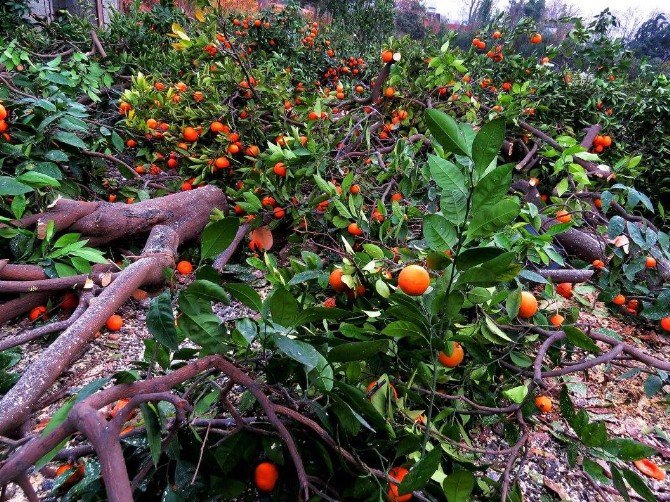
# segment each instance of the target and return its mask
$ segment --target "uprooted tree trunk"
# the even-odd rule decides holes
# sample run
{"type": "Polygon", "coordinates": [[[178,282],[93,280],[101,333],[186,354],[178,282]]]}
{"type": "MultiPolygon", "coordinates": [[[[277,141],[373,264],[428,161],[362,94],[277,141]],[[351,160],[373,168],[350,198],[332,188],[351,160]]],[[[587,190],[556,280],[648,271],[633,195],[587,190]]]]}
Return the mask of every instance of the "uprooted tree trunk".
{"type": "MultiPolygon", "coordinates": [[[[573,195],[591,203],[591,213],[584,215],[585,226],[574,227],[555,235],[554,239],[566,252],[569,258],[576,258],[591,263],[596,260],[607,261],[607,249],[608,241],[596,231],[596,226],[607,226],[610,220],[605,213],[596,208],[594,202],[602,194],[585,190],[573,195]]],[[[613,200],[610,206],[614,213],[633,225],[637,226],[643,234],[647,228],[657,231],[653,223],[641,216],[631,214],[622,206],[613,200]]],[[[526,201],[541,207],[545,205],[537,188],[526,180],[516,180],[512,186],[512,190],[523,194],[526,201]]],[[[608,166],[600,165],[575,157],[574,161],[583,167],[590,177],[609,179],[612,174],[608,166]]],[[[522,121],[519,124],[521,128],[558,151],[564,150],[561,145],[545,133],[522,121]]],[[[538,142],[529,149],[525,146],[527,153],[516,166],[518,171],[526,170],[538,162],[538,142]]],[[[560,282],[582,282],[590,278],[568,269],[564,273],[563,280],[558,279],[556,271],[540,271],[546,278],[556,274],[554,279],[560,282]]],[[[664,258],[658,249],[658,271],[664,281],[670,281],[670,261],[664,258]]],[[[586,129],[580,146],[587,148],[592,144],[593,140],[600,131],[601,126],[596,124],[586,129]]],[[[543,217],[542,232],[559,223],[553,218],[543,217]]],[[[509,142],[510,146],[502,152],[503,156],[509,156],[513,144],[509,142]]],[[[623,235],[630,237],[628,231],[624,230],[623,235]]]]}
{"type": "Polygon", "coordinates": [[[164,268],[174,266],[179,245],[198,236],[207,223],[212,209],[226,209],[225,194],[218,188],[207,186],[191,191],[183,192],[130,205],[101,202],[82,202],[60,199],[45,213],[28,217],[16,223],[24,227],[36,224],[38,235],[50,220],[54,222],[56,230],[79,233],[93,245],[99,245],[123,238],[149,233],[143,252],[126,268],[116,273],[98,272],[88,276],[47,279],[40,267],[0,264],[0,293],[26,293],[24,296],[0,305],[0,317],[6,319],[20,314],[35,304],[31,299],[45,300],[45,292],[76,288],[92,288],[96,283],[101,286],[99,295],[88,298],[88,306],[36,360],[26,368],[19,380],[0,401],[0,434],[5,435],[22,425],[29,417],[33,407],[66,368],[70,366],[111,315],[141,286],[162,284],[164,268]]]}

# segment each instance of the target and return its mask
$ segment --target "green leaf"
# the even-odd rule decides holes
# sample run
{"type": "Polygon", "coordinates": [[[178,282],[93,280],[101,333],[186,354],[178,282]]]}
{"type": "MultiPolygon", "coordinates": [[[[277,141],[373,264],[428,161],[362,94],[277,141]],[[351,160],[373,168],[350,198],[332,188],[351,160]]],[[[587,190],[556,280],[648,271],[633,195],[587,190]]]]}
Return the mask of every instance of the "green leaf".
{"type": "Polygon", "coordinates": [[[520,204],[517,198],[506,198],[492,205],[484,207],[475,212],[473,217],[468,227],[467,233],[469,240],[478,237],[487,236],[499,229],[512,222],[520,214],[520,204]]]}
{"type": "Polygon", "coordinates": [[[14,178],[7,176],[0,176],[0,196],[13,196],[28,193],[33,191],[32,187],[23,183],[18,182],[14,178]]]}
{"type": "Polygon", "coordinates": [[[621,473],[617,467],[610,462],[610,469],[612,477],[613,484],[624,500],[626,502],[630,502],[630,497],[626,486],[621,473]]]}
{"type": "Polygon", "coordinates": [[[169,292],[165,291],[152,299],[147,313],[146,320],[147,328],[150,333],[160,344],[173,351],[177,350],[179,345],[179,340],[175,324],[169,292]]]}
{"type": "Polygon", "coordinates": [[[615,215],[610,220],[608,227],[608,235],[611,240],[618,236],[623,232],[625,225],[625,220],[621,216],[615,215]]]}
{"type": "Polygon", "coordinates": [[[462,470],[457,470],[447,476],[443,483],[443,489],[448,502],[466,502],[471,499],[471,495],[475,485],[475,477],[470,471],[462,470]]]}
{"type": "Polygon", "coordinates": [[[521,269],[521,265],[515,262],[516,254],[509,252],[501,255],[491,260],[485,262],[475,267],[470,268],[461,274],[458,279],[457,285],[463,285],[489,287],[515,278],[521,269]]]}
{"type": "Polygon", "coordinates": [[[460,168],[450,161],[434,155],[428,155],[428,163],[432,179],[443,191],[452,191],[456,192],[463,197],[467,198],[468,192],[465,177],[460,168]]]}
{"type": "Polygon", "coordinates": [[[600,351],[599,347],[597,346],[589,336],[577,328],[573,326],[565,326],[564,331],[568,340],[574,345],[588,351],[592,353],[599,353],[600,351]]]}
{"type": "Polygon", "coordinates": [[[75,404],[82,401],[93,394],[100,389],[106,385],[110,380],[109,378],[99,378],[90,382],[82,387],[77,393],[74,403],[75,404]]]}
{"type": "Polygon", "coordinates": [[[454,119],[445,113],[436,109],[428,109],[425,116],[426,122],[431,133],[437,142],[447,151],[460,155],[469,156],[469,150],[465,136],[454,119]]]}
{"type": "Polygon", "coordinates": [[[521,289],[519,288],[510,292],[507,297],[506,302],[506,307],[507,315],[511,318],[516,318],[518,314],[521,302],[521,289]]]}
{"type": "Polygon", "coordinates": [[[647,485],[643,479],[635,472],[626,468],[622,468],[621,471],[625,479],[633,490],[639,494],[643,498],[648,502],[656,502],[657,499],[651,490],[647,485]]]}
{"type": "Polygon", "coordinates": [[[614,438],[607,441],[604,448],[619,459],[625,461],[633,461],[649,457],[657,453],[656,449],[634,440],[625,438],[614,438]]]}
{"type": "Polygon", "coordinates": [[[240,283],[236,283],[232,284],[226,284],[224,287],[232,296],[245,305],[255,311],[260,312],[262,309],[262,302],[258,293],[248,285],[240,283]]]}
{"type": "Polygon", "coordinates": [[[382,334],[396,338],[401,338],[411,336],[419,335],[422,331],[417,325],[409,321],[393,321],[386,326],[382,331],[382,334]]]}
{"type": "Polygon", "coordinates": [[[53,139],[62,143],[82,149],[87,149],[87,144],[80,138],[72,133],[58,130],[54,135],[53,139]]]}
{"type": "Polygon", "coordinates": [[[143,403],[140,407],[145,427],[152,459],[155,466],[158,466],[161,454],[161,428],[158,415],[155,407],[151,404],[143,403]]]}
{"type": "Polygon", "coordinates": [[[442,449],[435,447],[424,455],[411,469],[404,478],[398,487],[398,492],[400,495],[410,493],[423,488],[427,484],[431,477],[439,468],[442,454],[442,449]]]}
{"type": "Polygon", "coordinates": [[[505,137],[505,118],[499,118],[483,125],[477,134],[472,145],[472,157],[476,171],[480,174],[484,173],[487,168],[497,157],[505,137]]]}
{"type": "Polygon", "coordinates": [[[500,201],[507,193],[511,184],[513,164],[506,164],[495,169],[479,180],[474,189],[473,193],[472,208],[472,212],[476,213],[480,208],[488,205],[492,205],[500,201]]]}
{"type": "Polygon", "coordinates": [[[663,385],[663,380],[656,375],[649,375],[646,379],[643,386],[646,397],[651,397],[658,393],[661,389],[663,385]]]}
{"type": "Polygon", "coordinates": [[[583,458],[582,465],[584,472],[593,478],[597,481],[605,484],[609,482],[603,468],[597,463],[587,458],[583,458]]]}
{"type": "Polygon", "coordinates": [[[124,142],[122,138],[114,131],[113,130],[111,137],[112,142],[117,152],[122,152],[124,149],[124,142]]]}
{"type": "Polygon", "coordinates": [[[429,214],[424,217],[423,224],[423,234],[431,250],[442,252],[446,251],[454,247],[458,241],[458,237],[456,227],[443,216],[439,214],[429,214]]]}
{"type": "Polygon", "coordinates": [[[200,299],[210,302],[222,302],[228,305],[229,301],[229,298],[223,287],[211,281],[204,279],[199,279],[192,282],[186,290],[181,294],[190,294],[195,296],[200,299]]]}
{"type": "Polygon", "coordinates": [[[305,270],[307,271],[300,272],[294,275],[288,283],[288,285],[294,285],[320,278],[326,275],[323,270],[305,270]]]}
{"type": "Polygon", "coordinates": [[[16,178],[18,182],[25,183],[37,188],[48,186],[56,187],[60,186],[60,182],[48,175],[33,171],[27,171],[16,178]]]}
{"type": "Polygon", "coordinates": [[[236,234],[239,227],[239,220],[235,218],[227,218],[210,223],[206,226],[201,235],[201,259],[207,259],[216,256],[225,250],[232,242],[236,234]]]}
{"type": "Polygon", "coordinates": [[[458,254],[455,261],[457,268],[462,271],[473,267],[495,258],[505,253],[503,249],[492,247],[477,247],[473,248],[467,249],[458,254]]]}
{"type": "Polygon", "coordinates": [[[528,386],[523,385],[512,388],[503,391],[503,395],[515,403],[518,404],[522,403],[528,394],[528,386]]]}
{"type": "Polygon", "coordinates": [[[66,162],[69,160],[69,156],[64,152],[60,150],[49,150],[45,155],[45,159],[50,161],[57,162],[66,162]]]}
{"type": "Polygon", "coordinates": [[[289,357],[304,365],[307,371],[314,369],[317,365],[319,361],[319,354],[313,346],[307,343],[281,335],[275,334],[273,338],[278,350],[282,352],[289,357]]]}
{"type": "Polygon", "coordinates": [[[377,354],[385,353],[388,348],[388,340],[376,340],[370,341],[346,343],[334,347],[328,354],[328,360],[332,362],[348,362],[353,361],[366,360],[377,354]]]}
{"type": "Polygon", "coordinates": [[[270,310],[273,321],[282,326],[287,327],[294,326],[298,318],[298,303],[288,290],[283,287],[279,287],[265,300],[270,310]]]}

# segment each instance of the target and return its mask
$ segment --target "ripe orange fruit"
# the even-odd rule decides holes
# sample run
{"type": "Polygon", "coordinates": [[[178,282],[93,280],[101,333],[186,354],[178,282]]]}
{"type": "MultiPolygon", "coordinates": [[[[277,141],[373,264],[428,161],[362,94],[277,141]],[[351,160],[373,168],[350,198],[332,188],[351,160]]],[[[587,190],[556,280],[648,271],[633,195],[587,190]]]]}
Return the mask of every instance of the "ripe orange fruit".
{"type": "Polygon", "coordinates": [[[3,120],[7,118],[8,114],[8,113],[4,105],[0,104],[0,120],[3,120]]]}
{"type": "Polygon", "coordinates": [[[656,258],[649,256],[646,259],[645,264],[646,268],[655,268],[657,264],[656,258]]]}
{"type": "Polygon", "coordinates": [[[222,132],[226,132],[227,127],[222,123],[218,121],[215,121],[211,123],[210,127],[210,131],[217,134],[222,132]]]}
{"type": "Polygon", "coordinates": [[[123,320],[121,316],[116,314],[115,314],[111,316],[110,316],[106,322],[106,327],[111,331],[119,331],[121,328],[123,324],[123,320]]]}
{"type": "Polygon", "coordinates": [[[354,236],[359,236],[363,234],[363,230],[359,227],[357,223],[353,222],[351,223],[350,223],[347,229],[350,234],[354,236]]]}
{"type": "Polygon", "coordinates": [[[501,32],[496,30],[492,35],[492,38],[497,39],[503,38],[501,32]]]}
{"type": "Polygon", "coordinates": [[[454,342],[453,345],[452,353],[449,355],[442,351],[439,352],[438,359],[441,364],[446,367],[450,368],[454,368],[461,364],[464,358],[464,351],[462,347],[458,342],[454,342]]]}
{"type": "Polygon", "coordinates": [[[61,301],[60,307],[65,310],[73,310],[78,306],[79,302],[79,298],[75,293],[71,292],[66,292],[61,301]]]}
{"type": "Polygon", "coordinates": [[[336,268],[330,273],[329,279],[329,283],[332,288],[337,292],[343,292],[349,289],[349,288],[342,280],[343,273],[342,269],[336,268]]]}
{"type": "Polygon", "coordinates": [[[559,283],[556,287],[556,292],[561,296],[567,299],[569,299],[572,297],[573,293],[572,289],[573,287],[571,283],[559,283]]]}
{"type": "Polygon", "coordinates": [[[128,139],[126,142],[126,146],[129,148],[134,148],[137,146],[137,142],[133,139],[128,139]]]}
{"type": "Polygon", "coordinates": [[[176,268],[179,274],[184,275],[192,274],[193,268],[192,264],[189,261],[183,260],[178,263],[176,268]]]}
{"type": "Polygon", "coordinates": [[[186,141],[191,142],[195,142],[198,138],[199,135],[195,128],[189,126],[185,128],[184,127],[182,134],[182,136],[186,141]]]}
{"type": "Polygon", "coordinates": [[[230,165],[230,161],[225,157],[218,157],[215,161],[215,166],[220,169],[228,168],[230,165]]]}
{"type": "Polygon", "coordinates": [[[530,318],[535,315],[538,309],[538,304],[537,300],[532,293],[525,291],[521,292],[521,300],[518,315],[521,318],[526,319],[530,318]]]}
{"type": "Polygon", "coordinates": [[[262,204],[262,206],[268,206],[273,207],[276,205],[276,201],[273,197],[267,196],[263,198],[261,202],[262,204]]]}
{"type": "Polygon", "coordinates": [[[389,63],[393,61],[393,53],[392,51],[387,49],[388,50],[384,50],[381,54],[381,58],[382,62],[387,63],[389,63]]]}
{"type": "Polygon", "coordinates": [[[254,145],[251,145],[246,149],[245,154],[248,156],[256,157],[260,154],[260,150],[258,146],[254,145]]]}
{"type": "Polygon", "coordinates": [[[280,162],[279,162],[274,165],[273,170],[273,171],[277,176],[281,177],[285,177],[287,171],[284,163],[280,162]]]}
{"type": "Polygon", "coordinates": [[[592,266],[597,269],[600,270],[604,268],[605,268],[605,263],[601,260],[597,259],[592,262],[592,266]]]}
{"type": "Polygon", "coordinates": [[[273,214],[276,219],[280,219],[284,217],[285,215],[285,210],[279,207],[275,207],[273,210],[273,214]]]}
{"type": "Polygon", "coordinates": [[[400,201],[404,198],[403,197],[402,193],[394,193],[391,197],[391,201],[400,201]]]}
{"type": "Polygon", "coordinates": [[[412,296],[418,296],[423,294],[427,290],[430,285],[430,276],[426,269],[418,265],[415,264],[404,267],[398,276],[398,287],[406,294],[412,296]]]}
{"type": "Polygon", "coordinates": [[[353,185],[352,184],[349,190],[350,193],[355,195],[359,193],[360,193],[360,186],[356,184],[353,185]]]}
{"type": "Polygon", "coordinates": [[[550,324],[556,327],[558,327],[562,325],[565,320],[564,316],[561,316],[563,315],[556,313],[558,314],[553,315],[549,320],[550,324]]]}
{"type": "Polygon", "coordinates": [[[29,312],[29,320],[34,321],[39,318],[43,316],[47,311],[46,307],[44,306],[38,306],[34,308],[29,312]]]}
{"type": "Polygon", "coordinates": [[[328,308],[335,308],[336,306],[336,299],[333,297],[329,297],[322,303],[323,307],[328,308]]]}
{"type": "Polygon", "coordinates": [[[613,303],[616,305],[624,305],[626,302],[626,297],[622,294],[618,294],[612,299],[612,303],[613,303]]]}
{"type": "Polygon", "coordinates": [[[594,200],[594,204],[596,208],[601,209],[602,207],[602,200],[599,198],[598,198],[594,200]]]}
{"type": "MultiPolygon", "coordinates": [[[[399,494],[398,485],[394,483],[390,483],[389,489],[387,493],[387,500],[390,502],[406,502],[412,499],[413,495],[410,493],[401,495],[399,494]]],[[[400,467],[395,467],[390,470],[388,474],[399,482],[401,482],[408,473],[409,472],[406,468],[400,467]]]]}
{"type": "Polygon", "coordinates": [[[254,481],[257,488],[261,491],[266,492],[270,492],[274,489],[279,477],[279,472],[275,464],[270,462],[262,462],[256,466],[254,473],[254,481]]]}
{"type": "Polygon", "coordinates": [[[660,320],[660,324],[663,330],[664,329],[666,331],[670,331],[670,317],[665,317],[660,320]]]}
{"type": "Polygon", "coordinates": [[[385,97],[390,98],[394,97],[395,95],[395,89],[392,87],[387,87],[384,91],[384,93],[385,97]]]}
{"type": "Polygon", "coordinates": [[[234,155],[239,153],[240,152],[240,148],[237,144],[233,143],[234,144],[230,144],[227,148],[227,152],[234,155]]]}
{"type": "Polygon", "coordinates": [[[563,210],[559,210],[556,215],[556,219],[561,223],[567,223],[571,221],[571,216],[567,211],[563,210]]]}
{"type": "Polygon", "coordinates": [[[648,459],[641,459],[633,462],[636,468],[645,475],[656,480],[661,481],[665,480],[665,472],[652,461],[648,459]]]}
{"type": "Polygon", "coordinates": [[[530,41],[533,44],[538,44],[542,42],[542,38],[541,34],[537,33],[535,33],[535,34],[531,36],[530,41]]]}
{"type": "Polygon", "coordinates": [[[537,396],[535,399],[535,405],[538,410],[542,413],[549,413],[552,408],[552,402],[550,398],[546,396],[537,396]]]}
{"type": "Polygon", "coordinates": [[[158,126],[158,122],[155,119],[151,118],[146,121],[146,124],[149,129],[154,129],[158,126]]]}

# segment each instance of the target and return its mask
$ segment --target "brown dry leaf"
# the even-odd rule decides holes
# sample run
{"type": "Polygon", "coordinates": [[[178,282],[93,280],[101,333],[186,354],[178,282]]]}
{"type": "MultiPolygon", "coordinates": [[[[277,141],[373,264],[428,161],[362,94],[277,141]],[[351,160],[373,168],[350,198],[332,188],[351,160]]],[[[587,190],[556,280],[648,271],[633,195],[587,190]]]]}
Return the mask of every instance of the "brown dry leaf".
{"type": "Polygon", "coordinates": [[[101,275],[101,285],[104,287],[108,286],[111,282],[112,278],[112,276],[111,272],[106,272],[101,275]]]}
{"type": "Polygon", "coordinates": [[[140,301],[144,300],[148,298],[148,296],[147,292],[141,289],[137,289],[132,295],[135,300],[140,301]]]}
{"type": "Polygon", "coordinates": [[[566,490],[558,483],[544,476],[543,481],[544,485],[558,496],[560,500],[571,500],[571,498],[568,494],[566,490]]]}
{"type": "Polygon", "coordinates": [[[39,220],[37,224],[36,231],[36,235],[39,240],[44,240],[46,236],[47,228],[47,223],[43,221],[39,220]]]}

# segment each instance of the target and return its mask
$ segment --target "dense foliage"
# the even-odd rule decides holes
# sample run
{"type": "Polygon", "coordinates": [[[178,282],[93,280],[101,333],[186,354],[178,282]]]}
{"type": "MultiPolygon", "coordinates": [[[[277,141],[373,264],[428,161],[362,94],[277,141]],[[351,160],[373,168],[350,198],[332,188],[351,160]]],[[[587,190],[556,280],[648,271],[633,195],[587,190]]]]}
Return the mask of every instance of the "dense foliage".
{"type": "MultiPolygon", "coordinates": [[[[469,444],[485,427],[500,431],[499,445],[524,447],[552,392],[564,421],[553,423],[552,434],[575,463],[599,483],[652,500],[651,488],[628,464],[654,454],[654,449],[631,439],[611,436],[602,422],[573,407],[562,362],[607,353],[604,343],[619,339],[610,329],[579,324],[579,308],[557,298],[570,296],[539,272],[570,265],[595,272],[591,281],[574,289],[579,300],[594,292],[630,322],[655,326],[668,315],[668,290],[659,270],[648,261],[670,259],[670,246],[662,204],[668,194],[670,84],[666,75],[645,64],[631,71],[632,54],[605,36],[601,24],[576,24],[567,39],[556,46],[538,42],[532,18],[510,27],[501,19],[475,35],[479,43],[464,50],[453,47],[454,37],[380,40],[381,26],[366,25],[351,12],[353,26],[331,26],[304,17],[296,6],[247,18],[211,9],[186,13],[161,5],[116,16],[98,35],[107,57],[90,48],[89,26],[77,19],[39,29],[24,27],[0,42],[0,98],[7,111],[0,141],[0,254],[17,262],[43,265],[51,278],[87,272],[110,259],[131,263],[117,248],[95,248],[75,234],[58,235],[53,228],[26,229],[12,221],[43,210],[58,196],[129,204],[211,183],[225,190],[231,210],[214,212],[200,242],[182,253],[196,268],[192,281],[176,281],[150,301],[145,358],[112,379],[123,383],[173,371],[195,357],[224,354],[321,427],[356,461],[346,461],[322,436],[294,434],[307,472],[328,497],[361,500],[404,500],[400,494],[417,491],[432,499],[521,497],[519,486],[506,468],[499,477],[489,475],[495,463],[469,444]],[[589,224],[606,247],[607,265],[572,258],[554,238],[589,224]],[[529,143],[527,122],[558,142],[541,146],[536,166],[516,170],[517,160],[499,155],[504,143],[529,143]],[[562,390],[548,391],[534,370],[534,354],[548,333],[563,323],[564,337],[547,349],[546,377],[558,377],[562,390]],[[210,263],[229,244],[242,224],[252,228],[248,249],[220,275],[210,263]],[[222,323],[211,303],[235,300],[254,314],[222,323]],[[410,469],[398,488],[369,473],[402,465],[410,469]],[[595,123],[604,126],[597,143],[581,147],[582,130],[595,123]],[[530,180],[544,197],[530,202],[514,182],[530,180]],[[607,165],[613,174],[605,179],[592,176],[583,162],[607,165]],[[621,207],[639,220],[625,220],[616,210],[621,207]],[[617,308],[621,294],[633,303],[617,308]]],[[[262,460],[281,466],[275,499],[295,500],[300,488],[283,442],[254,421],[259,406],[248,390],[235,397],[235,408],[251,422],[213,441],[194,422],[231,412],[224,381],[206,375],[183,387],[193,399],[192,426],[166,435],[175,408],[169,403],[146,405],[129,426],[143,430],[123,440],[129,471],[145,473],[136,490],[171,500],[231,499],[252,493],[251,470],[262,460]]],[[[58,476],[54,490],[72,499],[96,500],[103,496],[99,463],[89,457],[83,477],[74,485],[69,472],[58,476]]],[[[17,355],[0,352],[0,391],[11,386],[17,355]]],[[[658,395],[667,373],[650,369],[645,388],[658,395]]],[[[105,378],[79,393],[92,393],[110,382],[105,378]]]]}

